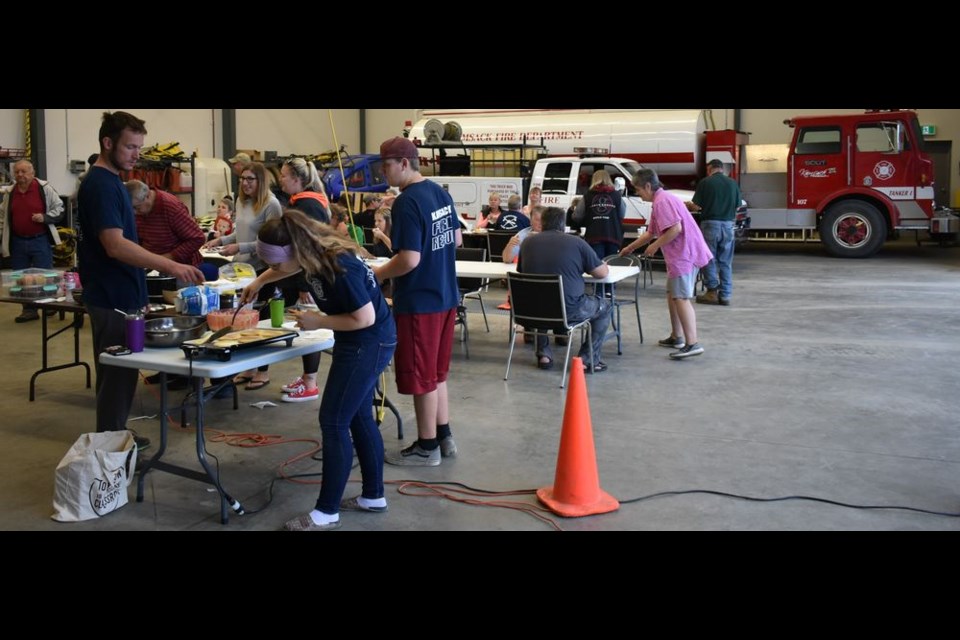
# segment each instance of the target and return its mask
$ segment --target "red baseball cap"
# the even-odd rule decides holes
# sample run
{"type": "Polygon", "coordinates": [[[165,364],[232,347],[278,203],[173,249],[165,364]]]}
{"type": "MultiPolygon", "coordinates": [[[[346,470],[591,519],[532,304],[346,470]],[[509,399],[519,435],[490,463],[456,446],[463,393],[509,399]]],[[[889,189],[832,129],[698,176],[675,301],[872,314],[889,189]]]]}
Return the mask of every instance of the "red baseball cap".
{"type": "Polygon", "coordinates": [[[419,157],[418,150],[416,146],[409,139],[397,136],[382,143],[380,147],[380,154],[382,159],[394,158],[395,159],[401,158],[414,159],[419,157]]]}

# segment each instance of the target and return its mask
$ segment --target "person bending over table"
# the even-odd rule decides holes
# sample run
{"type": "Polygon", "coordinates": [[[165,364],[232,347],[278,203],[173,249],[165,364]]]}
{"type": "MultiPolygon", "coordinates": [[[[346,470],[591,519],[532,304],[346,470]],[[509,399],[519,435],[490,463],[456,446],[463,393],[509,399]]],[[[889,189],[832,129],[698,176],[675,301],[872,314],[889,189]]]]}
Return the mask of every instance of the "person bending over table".
{"type": "Polygon", "coordinates": [[[340,511],[386,512],[387,508],[383,482],[384,447],[381,435],[372,415],[372,400],[377,378],[386,367],[396,348],[397,336],[394,321],[373,272],[358,256],[358,246],[326,224],[319,223],[300,211],[287,209],[281,218],[268,221],[258,232],[257,253],[270,268],[244,289],[243,303],[255,300],[259,289],[265,285],[302,272],[310,293],[321,312],[296,312],[298,326],[306,330],[325,328],[333,330],[335,338],[332,363],[323,392],[319,415],[323,446],[322,484],[314,510],[287,521],[283,528],[293,531],[320,531],[340,528],[340,511]],[[360,496],[342,500],[352,463],[354,445],[361,468],[362,492],[360,496]]]}

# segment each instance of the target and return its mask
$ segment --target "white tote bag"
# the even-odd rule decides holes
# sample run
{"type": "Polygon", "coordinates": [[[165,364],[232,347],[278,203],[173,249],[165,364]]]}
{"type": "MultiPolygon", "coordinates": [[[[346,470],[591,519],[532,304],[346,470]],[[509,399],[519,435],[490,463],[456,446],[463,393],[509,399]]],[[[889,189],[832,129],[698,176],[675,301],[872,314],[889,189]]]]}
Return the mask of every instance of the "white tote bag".
{"type": "Polygon", "coordinates": [[[55,471],[54,512],[52,519],[63,522],[81,521],[101,517],[128,503],[127,488],[133,480],[136,468],[137,448],[131,430],[82,434],[59,463],[55,471]]]}

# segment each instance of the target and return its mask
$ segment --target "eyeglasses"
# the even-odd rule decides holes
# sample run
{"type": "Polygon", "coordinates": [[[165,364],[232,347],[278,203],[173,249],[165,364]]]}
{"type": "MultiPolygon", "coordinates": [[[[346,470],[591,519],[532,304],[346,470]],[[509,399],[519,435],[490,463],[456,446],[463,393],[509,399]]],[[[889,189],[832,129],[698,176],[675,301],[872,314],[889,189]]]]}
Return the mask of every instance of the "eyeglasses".
{"type": "Polygon", "coordinates": [[[253,176],[243,176],[239,179],[244,182],[255,182],[257,181],[257,177],[253,176]]]}

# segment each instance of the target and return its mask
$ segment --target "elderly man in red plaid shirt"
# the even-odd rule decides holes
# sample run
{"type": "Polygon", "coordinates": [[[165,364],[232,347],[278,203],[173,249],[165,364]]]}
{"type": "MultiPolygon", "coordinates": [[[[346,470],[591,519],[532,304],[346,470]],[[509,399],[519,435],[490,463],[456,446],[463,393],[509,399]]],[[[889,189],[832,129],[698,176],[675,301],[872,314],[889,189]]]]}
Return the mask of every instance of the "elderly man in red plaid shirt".
{"type": "Polygon", "coordinates": [[[199,267],[202,260],[199,250],[206,239],[203,232],[184,204],[175,196],[165,192],[149,188],[146,184],[138,180],[129,180],[125,184],[131,197],[131,201],[136,214],[137,231],[141,246],[151,252],[171,259],[179,263],[199,267]]]}

